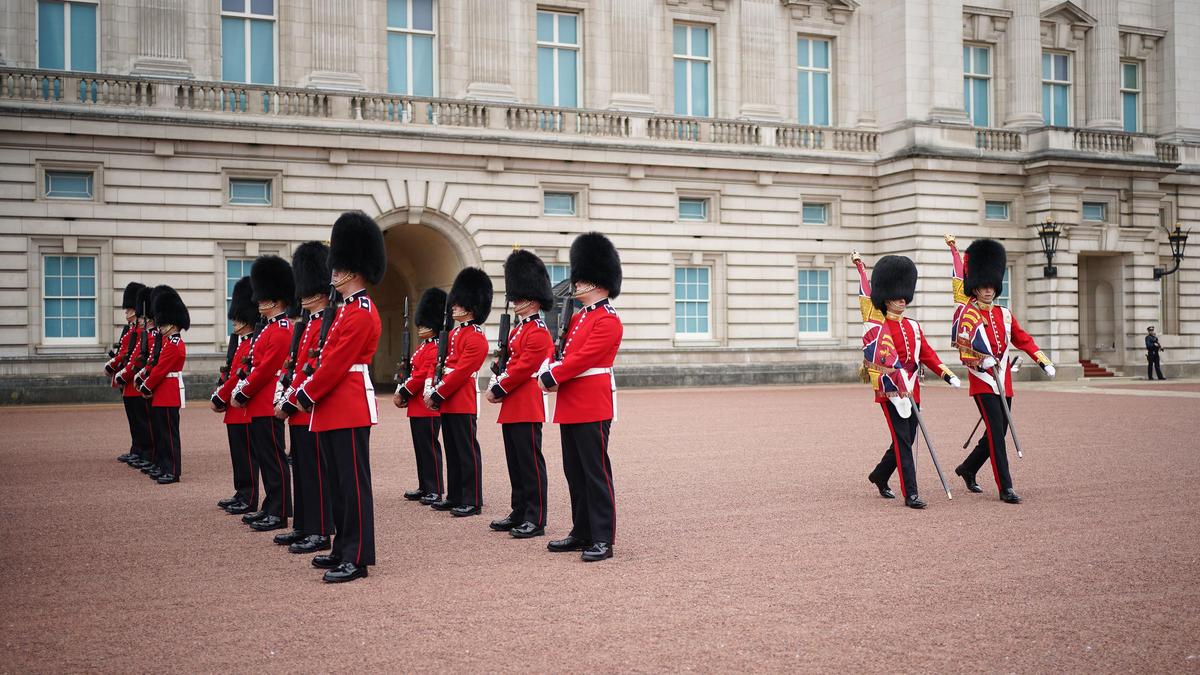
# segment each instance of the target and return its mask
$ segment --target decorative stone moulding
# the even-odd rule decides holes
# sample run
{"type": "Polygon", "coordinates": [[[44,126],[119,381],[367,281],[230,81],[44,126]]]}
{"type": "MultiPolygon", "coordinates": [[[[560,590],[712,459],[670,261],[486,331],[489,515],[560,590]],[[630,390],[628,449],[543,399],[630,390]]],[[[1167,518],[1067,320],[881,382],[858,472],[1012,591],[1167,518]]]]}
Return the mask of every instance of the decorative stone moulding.
{"type": "Polygon", "coordinates": [[[1149,58],[1160,40],[1166,35],[1166,31],[1123,25],[1119,25],[1119,39],[1122,58],[1128,58],[1144,60],[1149,58]]]}
{"type": "Polygon", "coordinates": [[[695,7],[706,7],[715,11],[724,11],[728,8],[729,0],[665,0],[667,6],[680,8],[695,7]]]}
{"type": "Polygon", "coordinates": [[[825,20],[838,25],[846,24],[850,16],[859,6],[858,0],[781,0],[782,5],[790,9],[793,19],[798,21],[811,20],[825,20]]]}
{"type": "Polygon", "coordinates": [[[963,10],[963,39],[971,41],[998,42],[1007,29],[1012,11],[964,5],[963,10]]]}

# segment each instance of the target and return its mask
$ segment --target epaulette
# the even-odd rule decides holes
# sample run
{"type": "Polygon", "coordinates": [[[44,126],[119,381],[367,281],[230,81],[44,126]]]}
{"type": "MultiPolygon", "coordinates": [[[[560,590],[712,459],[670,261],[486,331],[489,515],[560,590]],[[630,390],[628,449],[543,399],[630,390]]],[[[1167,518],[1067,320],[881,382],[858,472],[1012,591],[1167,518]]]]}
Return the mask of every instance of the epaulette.
{"type": "Polygon", "coordinates": [[[172,335],[171,335],[169,339],[170,339],[172,343],[179,343],[181,340],[181,336],[177,333],[172,335]]]}
{"type": "Polygon", "coordinates": [[[474,324],[474,323],[470,325],[475,329],[475,331],[483,335],[484,331],[479,324],[474,324]]]}
{"type": "Polygon", "coordinates": [[[290,321],[286,318],[280,318],[277,323],[280,328],[286,329],[290,327],[290,321]]]}
{"type": "Polygon", "coordinates": [[[547,325],[543,319],[539,317],[539,318],[535,319],[534,324],[542,328],[546,328],[548,329],[547,325]]]}
{"type": "Polygon", "coordinates": [[[359,298],[358,301],[360,308],[367,310],[370,310],[371,306],[370,302],[370,298],[364,295],[359,298]]]}
{"type": "Polygon", "coordinates": [[[609,302],[602,306],[604,307],[607,312],[615,316],[617,315],[615,308],[609,302]]]}

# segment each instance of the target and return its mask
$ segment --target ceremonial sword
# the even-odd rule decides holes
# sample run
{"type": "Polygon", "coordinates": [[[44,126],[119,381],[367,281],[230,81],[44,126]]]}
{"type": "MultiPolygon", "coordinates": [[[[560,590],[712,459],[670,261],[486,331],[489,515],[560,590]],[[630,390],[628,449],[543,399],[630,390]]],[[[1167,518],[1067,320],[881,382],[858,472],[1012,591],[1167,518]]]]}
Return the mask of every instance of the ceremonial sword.
{"type": "Polygon", "coordinates": [[[1012,417],[1005,394],[1006,391],[998,375],[998,363],[991,370],[997,385],[997,389],[1000,393],[999,397],[1001,406],[1008,425],[1008,429],[1011,434],[1017,453],[1018,458],[1022,458],[1023,456],[1019,442],[1013,423],[1012,417]]]}
{"type": "Polygon", "coordinates": [[[934,465],[942,485],[946,493],[948,499],[952,499],[952,494],[942,471],[932,444],[930,437],[919,410],[917,403],[913,400],[912,410],[931,456],[934,465]]]}
{"type": "MultiPolygon", "coordinates": [[[[980,416],[973,430],[962,447],[964,450],[968,448],[975,435],[983,421],[983,417],[980,416]]],[[[1010,372],[1016,370],[1019,365],[1022,357],[1018,355],[1018,356],[1011,358],[1009,362],[1009,366],[1010,372]]]]}

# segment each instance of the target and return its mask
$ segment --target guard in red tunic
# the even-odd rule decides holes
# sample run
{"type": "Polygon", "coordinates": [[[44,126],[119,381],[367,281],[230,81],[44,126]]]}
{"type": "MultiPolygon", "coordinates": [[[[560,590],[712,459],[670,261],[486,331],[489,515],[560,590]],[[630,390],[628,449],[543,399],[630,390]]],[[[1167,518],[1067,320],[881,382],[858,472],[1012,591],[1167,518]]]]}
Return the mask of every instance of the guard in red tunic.
{"type": "Polygon", "coordinates": [[[234,388],[243,377],[248,366],[254,326],[260,317],[255,303],[251,300],[252,294],[251,282],[248,276],[240,279],[235,283],[227,316],[234,328],[227,347],[232,353],[222,371],[216,390],[210,398],[210,409],[216,413],[223,413],[223,422],[226,428],[231,460],[233,481],[235,493],[232,497],[218,501],[218,506],[231,514],[240,515],[257,511],[259,499],[259,473],[257,461],[253,455],[250,436],[250,417],[246,408],[229,406],[234,388]]]}
{"type": "Polygon", "coordinates": [[[160,484],[177,483],[181,476],[181,449],[179,428],[180,408],[187,404],[182,370],[186,361],[186,348],[180,333],[190,328],[190,316],[187,308],[176,291],[168,287],[157,294],[154,303],[154,321],[160,336],[161,344],[157,346],[153,366],[141,382],[139,389],[143,396],[151,401],[151,420],[156,446],[156,456],[160,474],[155,480],[160,484]]]}
{"type": "Polygon", "coordinates": [[[440,412],[426,406],[423,399],[424,384],[433,378],[438,349],[437,332],[443,324],[447,293],[439,288],[434,287],[425,290],[418,303],[414,321],[420,343],[411,356],[410,375],[404,382],[400,383],[393,397],[394,405],[407,410],[416,461],[418,486],[415,490],[404,492],[404,498],[430,505],[440,500],[443,492],[442,461],[442,449],[439,437],[441,430],[440,412]]]}
{"type": "MultiPolygon", "coordinates": [[[[137,282],[131,282],[123,289],[122,306],[127,323],[113,348],[109,353],[109,359],[105,364],[104,369],[110,381],[122,369],[132,353],[140,331],[138,320],[137,301],[138,294],[145,286],[137,282]]],[[[135,407],[142,403],[140,397],[123,397],[124,407],[131,438],[129,451],[118,456],[118,461],[127,463],[138,458],[139,440],[135,407]]]]}
{"type": "Polygon", "coordinates": [[[438,510],[449,510],[456,518],[480,514],[482,503],[482,478],[481,451],[477,438],[478,393],[477,374],[487,358],[490,346],[481,326],[490,313],[493,291],[491,279],[480,269],[468,267],[458,273],[449,294],[452,318],[458,324],[449,334],[447,356],[442,382],[431,381],[424,395],[425,405],[439,410],[446,453],[448,482],[446,498],[431,505],[438,510]]]}
{"type": "Polygon", "coordinates": [[[506,335],[508,354],[504,370],[493,364],[495,375],[489,385],[486,396],[489,402],[502,404],[497,421],[501,424],[512,494],[511,511],[506,517],[489,524],[492,530],[509,531],[514,538],[528,538],[543,535],[546,519],[547,477],[542,447],[542,426],[546,417],[544,394],[534,380],[534,374],[553,357],[553,341],[541,314],[542,309],[552,307],[553,299],[548,272],[542,260],[528,250],[514,250],[504,265],[506,297],[519,321],[506,335]]]}
{"type": "Polygon", "coordinates": [[[275,416],[274,406],[277,387],[290,346],[292,329],[285,312],[294,296],[295,286],[290,264],[279,256],[265,255],[257,258],[251,267],[252,298],[266,323],[253,340],[250,349],[250,365],[245,375],[234,388],[230,405],[244,407],[250,416],[250,433],[252,452],[257,461],[264,491],[261,511],[243,515],[243,521],[259,532],[286,528],[292,512],[290,475],[283,430],[284,422],[275,416]]]}
{"type": "Polygon", "coordinates": [[[864,322],[863,347],[865,369],[873,386],[876,402],[881,406],[889,430],[891,445],[868,477],[884,498],[895,498],[887,483],[899,465],[901,472],[901,490],[907,507],[922,510],[927,504],[919,498],[912,448],[918,425],[915,408],[920,409],[920,366],[924,365],[954,387],[960,387],[960,381],[941,361],[924,336],[920,325],[913,319],[903,317],[903,313],[913,298],[918,274],[915,264],[905,256],[888,255],[878,259],[868,284],[861,259],[854,253],[853,259],[860,272],[860,307],[864,322]]]}
{"type": "Polygon", "coordinates": [[[616,529],[615,498],[608,446],[611,425],[616,409],[613,366],[623,333],[623,326],[611,300],[619,296],[622,279],[620,258],[613,244],[600,233],[592,232],[578,236],[570,249],[571,279],[575,298],[584,306],[573,317],[556,350],[561,360],[544,366],[537,372],[542,389],[557,392],[553,422],[560,424],[564,468],[570,493],[573,527],[567,538],[549,542],[549,551],[582,551],[582,560],[592,562],[612,557],[616,529]]]}
{"type": "MultiPolygon", "coordinates": [[[[138,359],[140,367],[133,371],[130,386],[144,398],[141,387],[155,365],[163,343],[162,337],[154,321],[153,309],[158,296],[167,290],[173,290],[167,285],[159,285],[150,288],[145,319],[147,334],[140,344],[141,352],[138,359]]],[[[163,458],[158,454],[162,444],[158,437],[153,420],[153,407],[147,399],[152,452],[150,457],[138,468],[152,480],[156,480],[163,474],[162,465],[163,458]]]]}
{"type": "Polygon", "coordinates": [[[977,472],[990,457],[1001,501],[1016,504],[1022,500],[1013,489],[1005,443],[1009,425],[1013,392],[1010,351],[1013,346],[1029,354],[1049,377],[1054,378],[1056,368],[1007,308],[994,303],[997,292],[1001,289],[1006,268],[1006,250],[1000,242],[988,239],[975,240],[967,249],[965,257],[959,255],[954,237],[947,234],[946,240],[952,251],[954,262],[953,288],[956,307],[952,329],[962,363],[968,368],[970,393],[984,422],[985,432],[974,449],[954,471],[963,478],[970,492],[983,492],[976,480],[977,472]]]}
{"type": "Polygon", "coordinates": [[[369,367],[376,351],[381,331],[380,315],[366,292],[366,284],[378,284],[383,278],[387,265],[383,234],[373,219],[358,211],[340,215],[332,230],[329,261],[334,289],[345,298],[334,315],[324,314],[315,369],[280,408],[288,415],[303,410],[312,412],[309,429],[317,434],[323,469],[327,471],[336,533],[330,554],[314,556],[313,566],[325,570],[325,582],[345,582],[367,576],[367,567],[376,563],[370,457],[370,432],[378,417],[374,390],[369,367]]]}
{"type": "Polygon", "coordinates": [[[112,386],[121,390],[127,410],[133,410],[132,430],[136,457],[126,462],[130,466],[139,470],[154,467],[154,443],[150,420],[150,403],[141,395],[133,381],[134,377],[147,362],[150,354],[151,288],[143,287],[137,293],[135,304],[135,314],[139,325],[133,331],[134,335],[129,339],[129,349],[120,362],[114,365],[116,371],[113,375],[112,386]]]}

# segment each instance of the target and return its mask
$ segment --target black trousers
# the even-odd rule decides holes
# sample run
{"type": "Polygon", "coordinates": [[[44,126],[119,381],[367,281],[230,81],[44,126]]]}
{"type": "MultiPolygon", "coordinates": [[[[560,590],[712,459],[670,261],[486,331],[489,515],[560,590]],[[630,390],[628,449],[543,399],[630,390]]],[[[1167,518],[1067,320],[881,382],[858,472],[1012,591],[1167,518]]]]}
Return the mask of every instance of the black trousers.
{"type": "Polygon", "coordinates": [[[1153,379],[1152,374],[1152,370],[1157,373],[1158,380],[1166,380],[1161,370],[1160,355],[1156,352],[1154,353],[1147,353],[1148,364],[1147,367],[1147,380],[1153,379]]]}
{"type": "Polygon", "coordinates": [[[454,504],[481,507],[482,503],[481,449],[477,439],[477,417],[471,414],[450,414],[442,413],[441,417],[442,433],[446,451],[448,485],[445,499],[454,504]]]}
{"type": "Polygon", "coordinates": [[[871,479],[880,482],[888,481],[899,465],[901,471],[901,492],[903,497],[918,496],[915,463],[913,455],[913,444],[917,432],[918,424],[915,413],[906,418],[901,417],[890,401],[881,403],[891,438],[891,445],[885,452],[882,458],[870,475],[871,479]]]}
{"type": "Polygon", "coordinates": [[[150,417],[153,434],[155,441],[155,457],[158,468],[165,474],[181,477],[181,450],[179,432],[180,413],[178,407],[151,407],[150,417]]]}
{"type": "Polygon", "coordinates": [[[560,425],[564,472],[567,479],[570,496],[573,526],[570,535],[584,540],[614,543],[616,524],[615,496],[608,450],[611,420],[560,425]]]}
{"type": "Polygon", "coordinates": [[[285,520],[292,514],[291,503],[291,489],[288,460],[285,454],[284,421],[272,416],[253,417],[250,423],[250,433],[252,452],[257,462],[262,481],[263,490],[262,511],[269,515],[280,517],[285,520]]]}
{"type": "Polygon", "coordinates": [[[332,533],[333,520],[329,486],[325,484],[326,473],[320,458],[318,434],[309,431],[306,425],[289,425],[291,445],[294,509],[293,529],[306,535],[328,535],[332,533]]]}
{"type": "Polygon", "coordinates": [[[332,543],[331,555],[358,565],[374,565],[376,561],[372,488],[369,456],[370,426],[319,432],[317,436],[319,448],[330,491],[333,521],[336,533],[332,543]]]}
{"type": "Polygon", "coordinates": [[[424,494],[434,493],[439,495],[443,494],[442,459],[442,447],[438,437],[441,429],[440,417],[409,417],[415,455],[418,479],[418,489],[424,494]]]}
{"type": "Polygon", "coordinates": [[[542,450],[542,423],[506,423],[501,426],[512,493],[510,517],[518,523],[531,522],[541,528],[546,525],[546,508],[547,482],[545,462],[542,450]]]}
{"type": "MultiPolygon", "coordinates": [[[[975,447],[963,462],[960,468],[971,474],[975,474],[990,457],[996,482],[1000,492],[1013,487],[1005,443],[1008,426],[999,395],[986,393],[973,396],[984,422],[985,432],[975,447]]],[[[1006,397],[1011,411],[1012,398],[1006,397]]]]}
{"type": "Polygon", "coordinates": [[[155,446],[150,417],[150,401],[140,396],[134,397],[122,397],[130,429],[131,439],[131,451],[140,458],[149,461],[154,461],[155,455],[155,446]]]}
{"type": "Polygon", "coordinates": [[[230,452],[235,493],[236,498],[249,506],[252,510],[256,510],[259,502],[259,470],[257,461],[253,456],[250,432],[250,423],[242,424],[226,424],[230,452]]]}

